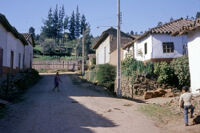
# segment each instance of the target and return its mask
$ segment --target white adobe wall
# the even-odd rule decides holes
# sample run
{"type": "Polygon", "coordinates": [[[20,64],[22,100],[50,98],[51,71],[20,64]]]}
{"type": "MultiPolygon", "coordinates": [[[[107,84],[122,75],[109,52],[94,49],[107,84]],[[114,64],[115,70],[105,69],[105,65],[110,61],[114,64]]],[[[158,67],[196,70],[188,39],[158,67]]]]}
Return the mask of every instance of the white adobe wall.
{"type": "Polygon", "coordinates": [[[17,47],[16,49],[17,44],[16,40],[13,35],[9,32],[7,32],[7,62],[6,66],[9,67],[10,67],[11,63],[10,65],[11,53],[12,50],[14,52],[14,56],[13,69],[16,69],[16,67],[18,63],[16,60],[17,53],[16,55],[17,47]]]}
{"type": "Polygon", "coordinates": [[[200,31],[198,30],[199,31],[190,32],[192,33],[188,34],[188,52],[189,60],[190,72],[191,84],[191,88],[193,92],[197,92],[195,91],[200,88],[200,67],[199,69],[200,65],[200,31]]]}
{"type": "Polygon", "coordinates": [[[17,39],[9,32],[7,34],[7,62],[6,66],[9,67],[10,67],[10,61],[11,51],[15,52],[14,53],[14,58],[13,69],[16,69],[18,67],[19,59],[19,53],[21,53],[21,64],[20,69],[24,68],[23,67],[23,58],[24,50],[24,46],[21,41],[17,39]]]}
{"type": "Polygon", "coordinates": [[[123,57],[122,55],[123,60],[126,59],[127,56],[132,55],[132,57],[134,52],[133,49],[134,51],[133,46],[130,47],[125,49],[123,49],[123,57]]]}
{"type": "Polygon", "coordinates": [[[149,35],[141,40],[135,42],[134,46],[134,52],[136,60],[145,61],[152,59],[161,58],[174,58],[181,57],[183,54],[183,45],[186,45],[187,43],[187,36],[176,36],[176,37],[165,34],[152,34],[154,35],[149,35]],[[174,44],[174,53],[163,53],[163,42],[173,42],[174,44]],[[145,56],[144,51],[144,44],[147,43],[147,53],[145,56]],[[142,53],[142,55],[138,54],[138,51],[141,51],[142,53]]]}
{"type": "Polygon", "coordinates": [[[0,25],[0,48],[3,48],[3,66],[7,66],[7,32],[1,24],[0,25]]]}
{"type": "Polygon", "coordinates": [[[20,40],[16,39],[17,43],[18,43],[17,48],[17,57],[16,55],[17,59],[17,64],[16,64],[18,68],[19,52],[21,55],[20,63],[21,61],[20,66],[21,71],[23,68],[23,60],[24,50],[25,46],[23,44],[20,40]]]}
{"type": "Polygon", "coordinates": [[[24,64],[25,62],[24,66],[25,64],[25,69],[28,69],[32,67],[33,66],[29,66],[33,63],[30,62],[32,62],[33,54],[33,48],[31,44],[29,42],[29,44],[25,46],[25,59],[24,64]]]}
{"type": "Polygon", "coordinates": [[[153,46],[152,50],[153,50],[152,54],[152,58],[174,58],[181,57],[183,54],[183,45],[186,45],[187,43],[187,36],[183,35],[185,36],[172,36],[164,34],[155,34],[153,35],[152,36],[152,40],[153,46]],[[162,43],[165,42],[173,42],[174,44],[174,53],[163,53],[163,47],[162,43]]]}
{"type": "Polygon", "coordinates": [[[102,64],[109,63],[110,59],[110,36],[108,36],[101,44],[96,50],[96,62],[97,66],[98,64],[102,64]],[[105,56],[104,52],[104,48],[106,48],[106,60],[104,63],[104,54],[105,56]]]}
{"type": "Polygon", "coordinates": [[[21,53],[21,62],[20,69],[24,68],[23,67],[23,61],[24,47],[23,43],[9,32],[7,32],[5,28],[0,24],[0,47],[3,48],[3,66],[6,67],[10,67],[10,61],[11,51],[15,52],[14,53],[14,60],[13,69],[17,69],[15,68],[18,67],[19,59],[19,53],[21,53]]]}
{"type": "Polygon", "coordinates": [[[125,49],[124,48],[122,53],[124,54],[122,55],[123,61],[128,55],[128,48],[125,49]]]}
{"type": "Polygon", "coordinates": [[[136,60],[142,61],[149,60],[151,59],[152,49],[152,37],[153,36],[149,35],[148,36],[144,38],[141,40],[135,42],[134,45],[134,56],[136,60]],[[145,43],[147,43],[147,54],[145,54],[144,47],[145,43]],[[139,54],[139,52],[140,50],[142,54],[139,54]]]}

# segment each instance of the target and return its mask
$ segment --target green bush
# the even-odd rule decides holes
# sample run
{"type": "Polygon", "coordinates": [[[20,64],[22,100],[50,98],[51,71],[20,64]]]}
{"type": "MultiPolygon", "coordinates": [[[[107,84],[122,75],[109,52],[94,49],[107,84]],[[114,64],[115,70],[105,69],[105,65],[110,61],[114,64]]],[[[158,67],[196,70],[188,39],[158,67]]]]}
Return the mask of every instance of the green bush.
{"type": "Polygon", "coordinates": [[[91,63],[92,65],[96,65],[96,58],[92,58],[91,63]]]}
{"type": "Polygon", "coordinates": [[[96,76],[99,85],[105,86],[107,88],[112,92],[114,92],[114,84],[116,77],[116,67],[109,64],[105,64],[101,65],[98,65],[97,70],[97,76],[96,74],[97,78],[96,76]]]}
{"type": "Polygon", "coordinates": [[[96,80],[96,69],[94,68],[90,70],[85,73],[84,78],[88,80],[90,82],[94,83],[96,80]]]}
{"type": "Polygon", "coordinates": [[[159,63],[155,63],[154,66],[154,74],[157,75],[157,82],[159,83],[170,84],[174,84],[176,80],[176,77],[175,77],[173,68],[166,62],[163,62],[159,63]]]}
{"type": "Polygon", "coordinates": [[[141,61],[137,61],[134,59],[129,57],[125,59],[122,63],[122,74],[127,77],[131,79],[131,83],[132,81],[134,84],[135,78],[139,75],[145,76],[149,75],[153,75],[153,63],[147,63],[145,64],[141,61]]]}
{"type": "Polygon", "coordinates": [[[190,86],[190,77],[189,68],[189,64],[188,57],[184,56],[179,58],[174,59],[171,63],[171,65],[174,70],[175,75],[177,76],[179,85],[180,87],[185,86],[185,85],[190,86]]]}

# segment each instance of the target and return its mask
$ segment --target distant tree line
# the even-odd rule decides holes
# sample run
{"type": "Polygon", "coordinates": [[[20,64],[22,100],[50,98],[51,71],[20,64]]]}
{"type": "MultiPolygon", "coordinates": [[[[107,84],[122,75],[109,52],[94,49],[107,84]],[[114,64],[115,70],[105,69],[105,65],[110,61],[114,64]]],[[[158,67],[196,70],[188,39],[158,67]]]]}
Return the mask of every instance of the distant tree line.
{"type": "Polygon", "coordinates": [[[59,10],[57,4],[55,10],[52,10],[52,8],[49,9],[48,16],[46,20],[44,22],[44,26],[42,26],[42,34],[46,37],[55,39],[59,39],[63,37],[63,34],[67,34],[68,35],[68,39],[73,40],[79,38],[83,33],[89,26],[89,23],[86,22],[86,18],[84,14],[80,14],[78,6],[77,7],[76,12],[72,11],[72,13],[70,17],[67,15],[66,15],[65,11],[64,6],[60,7],[60,9],[59,10]]]}
{"type": "Polygon", "coordinates": [[[50,55],[50,56],[54,55],[59,56],[69,56],[73,55],[80,56],[82,53],[82,47],[81,42],[82,44],[81,38],[84,33],[85,41],[85,53],[87,54],[92,53],[91,46],[94,39],[92,35],[90,33],[90,26],[86,19],[85,15],[80,13],[79,11],[79,7],[77,5],[76,11],[72,11],[71,16],[69,16],[65,13],[65,9],[64,6],[58,7],[58,5],[56,5],[55,9],[50,8],[48,12],[48,16],[47,17],[43,22],[43,26],[41,27],[41,31],[40,35],[35,35],[35,29],[31,26],[28,32],[33,34],[37,44],[38,44],[42,47],[42,51],[40,52],[37,51],[37,53],[41,53],[45,55],[50,55]]]}

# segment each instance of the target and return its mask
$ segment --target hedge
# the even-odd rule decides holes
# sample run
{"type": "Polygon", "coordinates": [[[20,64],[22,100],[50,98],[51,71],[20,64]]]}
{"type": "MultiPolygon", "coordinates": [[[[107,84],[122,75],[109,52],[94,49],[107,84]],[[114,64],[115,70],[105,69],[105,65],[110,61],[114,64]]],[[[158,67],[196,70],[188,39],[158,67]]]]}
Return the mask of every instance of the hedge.
{"type": "Polygon", "coordinates": [[[116,67],[112,65],[108,64],[104,64],[102,65],[98,65],[97,68],[96,79],[97,77],[98,84],[104,86],[112,92],[114,92],[114,85],[116,77],[116,67]]]}

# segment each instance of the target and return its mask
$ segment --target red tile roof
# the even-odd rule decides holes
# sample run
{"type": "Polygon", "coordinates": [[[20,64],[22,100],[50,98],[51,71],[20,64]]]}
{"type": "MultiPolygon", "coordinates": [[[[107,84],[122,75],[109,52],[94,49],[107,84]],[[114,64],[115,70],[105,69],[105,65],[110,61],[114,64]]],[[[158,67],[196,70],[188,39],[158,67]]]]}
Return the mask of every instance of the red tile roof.
{"type": "MultiPolygon", "coordinates": [[[[112,35],[111,41],[110,52],[114,52],[112,51],[116,50],[117,46],[117,37],[116,39],[117,35],[117,30],[114,28],[112,27],[103,32],[96,42],[92,45],[93,50],[94,49],[97,49],[106,38],[110,35],[112,35]]],[[[131,36],[121,31],[121,45],[123,48],[123,45],[135,39],[134,38],[134,37],[131,36]]]]}
{"type": "Polygon", "coordinates": [[[200,29],[200,19],[196,19],[198,20],[195,20],[192,24],[184,26],[178,31],[172,33],[172,35],[176,36],[177,35],[181,35],[186,34],[193,31],[197,29],[200,29]]]}
{"type": "Polygon", "coordinates": [[[192,24],[193,22],[194,24],[194,21],[186,19],[181,18],[176,20],[175,20],[171,22],[164,24],[160,26],[158,26],[154,28],[153,28],[146,32],[141,36],[139,38],[135,39],[135,41],[140,40],[150,34],[169,34],[169,35],[180,30],[183,26],[187,26],[192,24]]]}
{"type": "Polygon", "coordinates": [[[35,43],[33,37],[31,33],[22,33],[22,34],[27,41],[33,45],[31,46],[35,46],[35,43]]]}

